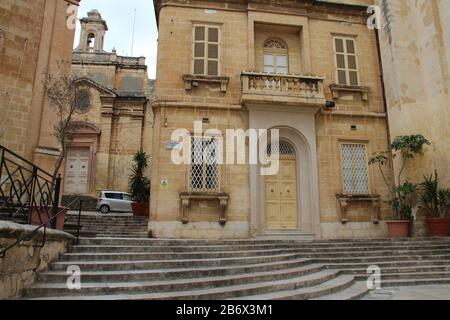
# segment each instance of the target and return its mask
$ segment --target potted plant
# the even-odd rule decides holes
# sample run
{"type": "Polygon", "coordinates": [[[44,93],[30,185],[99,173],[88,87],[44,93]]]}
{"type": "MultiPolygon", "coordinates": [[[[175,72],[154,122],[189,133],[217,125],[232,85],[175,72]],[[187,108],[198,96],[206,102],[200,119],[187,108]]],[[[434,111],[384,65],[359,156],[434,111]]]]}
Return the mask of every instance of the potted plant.
{"type": "Polygon", "coordinates": [[[448,236],[450,223],[450,189],[439,189],[438,175],[435,170],[435,174],[428,177],[424,176],[424,182],[421,184],[422,190],[419,200],[420,208],[426,210],[427,216],[426,220],[430,234],[435,237],[444,237],[448,236]]]}
{"type": "Polygon", "coordinates": [[[144,174],[145,170],[149,167],[149,157],[144,151],[139,151],[134,154],[133,159],[134,164],[132,168],[132,172],[129,179],[129,189],[132,196],[133,201],[132,208],[134,216],[149,216],[149,209],[150,187],[150,181],[144,174]]]}
{"type": "Polygon", "coordinates": [[[395,138],[388,151],[377,153],[369,160],[369,165],[377,165],[386,184],[391,194],[391,199],[387,202],[393,211],[395,220],[387,221],[389,237],[396,238],[409,236],[409,226],[413,213],[413,209],[417,203],[417,199],[418,185],[407,181],[403,181],[402,176],[407,163],[417,155],[423,153],[423,146],[431,144],[423,135],[413,135],[409,136],[400,136],[395,138]],[[386,175],[383,170],[383,166],[385,166],[389,160],[396,158],[400,153],[402,160],[402,164],[396,180],[393,185],[389,183],[386,175]]]}

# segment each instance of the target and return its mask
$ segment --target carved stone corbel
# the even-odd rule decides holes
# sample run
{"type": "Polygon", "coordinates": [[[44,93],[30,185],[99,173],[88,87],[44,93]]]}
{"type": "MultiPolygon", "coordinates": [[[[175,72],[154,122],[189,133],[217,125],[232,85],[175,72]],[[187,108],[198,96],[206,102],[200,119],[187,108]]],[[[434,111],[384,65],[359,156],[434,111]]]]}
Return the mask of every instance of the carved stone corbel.
{"type": "Polygon", "coordinates": [[[338,202],[339,202],[340,214],[340,220],[342,224],[344,224],[348,223],[349,220],[348,219],[346,216],[346,209],[348,206],[348,202],[345,200],[339,199],[338,202]]]}
{"type": "Polygon", "coordinates": [[[379,223],[381,219],[381,204],[380,199],[375,199],[373,200],[372,201],[373,211],[372,218],[372,222],[375,224],[379,224],[379,223]]]}
{"type": "Polygon", "coordinates": [[[181,196],[181,220],[183,224],[185,224],[189,223],[189,196],[181,196]]]}
{"type": "Polygon", "coordinates": [[[225,209],[226,209],[229,197],[230,196],[218,196],[220,208],[220,215],[219,222],[221,225],[225,225],[227,221],[225,209]]]}

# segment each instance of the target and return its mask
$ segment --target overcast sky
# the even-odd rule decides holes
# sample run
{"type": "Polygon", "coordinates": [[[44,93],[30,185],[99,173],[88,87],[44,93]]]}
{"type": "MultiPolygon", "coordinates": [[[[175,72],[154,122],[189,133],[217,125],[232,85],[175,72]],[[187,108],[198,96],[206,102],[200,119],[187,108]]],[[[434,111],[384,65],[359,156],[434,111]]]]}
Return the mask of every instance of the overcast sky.
{"type": "MultiPolygon", "coordinates": [[[[157,39],[157,31],[156,22],[154,14],[153,1],[149,0],[81,0],[78,14],[78,18],[86,17],[88,12],[93,9],[97,9],[101,13],[102,17],[107,23],[109,31],[107,31],[105,38],[105,50],[110,52],[115,47],[119,55],[124,55],[128,56],[131,54],[134,13],[136,8],[136,22],[134,43],[133,56],[145,56],[148,67],[148,73],[150,78],[154,78],[156,69],[157,39]]],[[[78,46],[79,39],[80,26],[78,22],[75,40],[74,47],[78,46]]]]}

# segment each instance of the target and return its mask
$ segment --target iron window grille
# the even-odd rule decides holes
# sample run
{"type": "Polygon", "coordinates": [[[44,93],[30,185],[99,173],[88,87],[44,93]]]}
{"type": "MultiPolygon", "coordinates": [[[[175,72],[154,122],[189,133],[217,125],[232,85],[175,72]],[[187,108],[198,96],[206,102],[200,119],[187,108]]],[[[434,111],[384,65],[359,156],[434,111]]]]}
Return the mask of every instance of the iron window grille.
{"type": "Polygon", "coordinates": [[[367,153],[367,147],[365,144],[349,143],[343,143],[341,146],[341,152],[343,172],[343,184],[344,194],[355,195],[366,195],[370,194],[369,187],[367,153]]]}
{"type": "Polygon", "coordinates": [[[189,192],[219,192],[220,190],[219,148],[218,140],[210,137],[193,137],[191,141],[191,163],[189,177],[189,192]]]}

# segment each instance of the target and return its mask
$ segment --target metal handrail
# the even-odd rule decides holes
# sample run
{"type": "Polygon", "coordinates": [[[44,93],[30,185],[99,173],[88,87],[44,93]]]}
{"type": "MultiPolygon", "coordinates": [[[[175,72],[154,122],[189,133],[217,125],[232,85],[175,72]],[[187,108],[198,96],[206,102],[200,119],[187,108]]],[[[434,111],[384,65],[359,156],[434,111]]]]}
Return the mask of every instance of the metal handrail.
{"type": "MultiPolygon", "coordinates": [[[[58,212],[46,221],[37,227],[32,231],[16,240],[16,241],[0,251],[0,259],[4,258],[7,251],[8,251],[17,245],[26,240],[30,240],[33,235],[37,233],[40,229],[44,228],[44,233],[43,237],[42,244],[35,247],[41,247],[45,244],[46,238],[46,233],[47,225],[52,223],[54,219],[56,219],[61,213],[65,212],[67,208],[64,208],[58,212]]],[[[69,207],[79,199],[77,198],[66,206],[69,207]]]]}
{"type": "Polygon", "coordinates": [[[1,145],[0,144],[0,149],[1,149],[3,154],[2,158],[4,158],[4,152],[10,153],[10,154],[24,162],[32,167],[35,167],[40,171],[44,173],[49,176],[49,177],[54,178],[51,174],[40,168],[31,162],[7,148],[1,145]]]}

